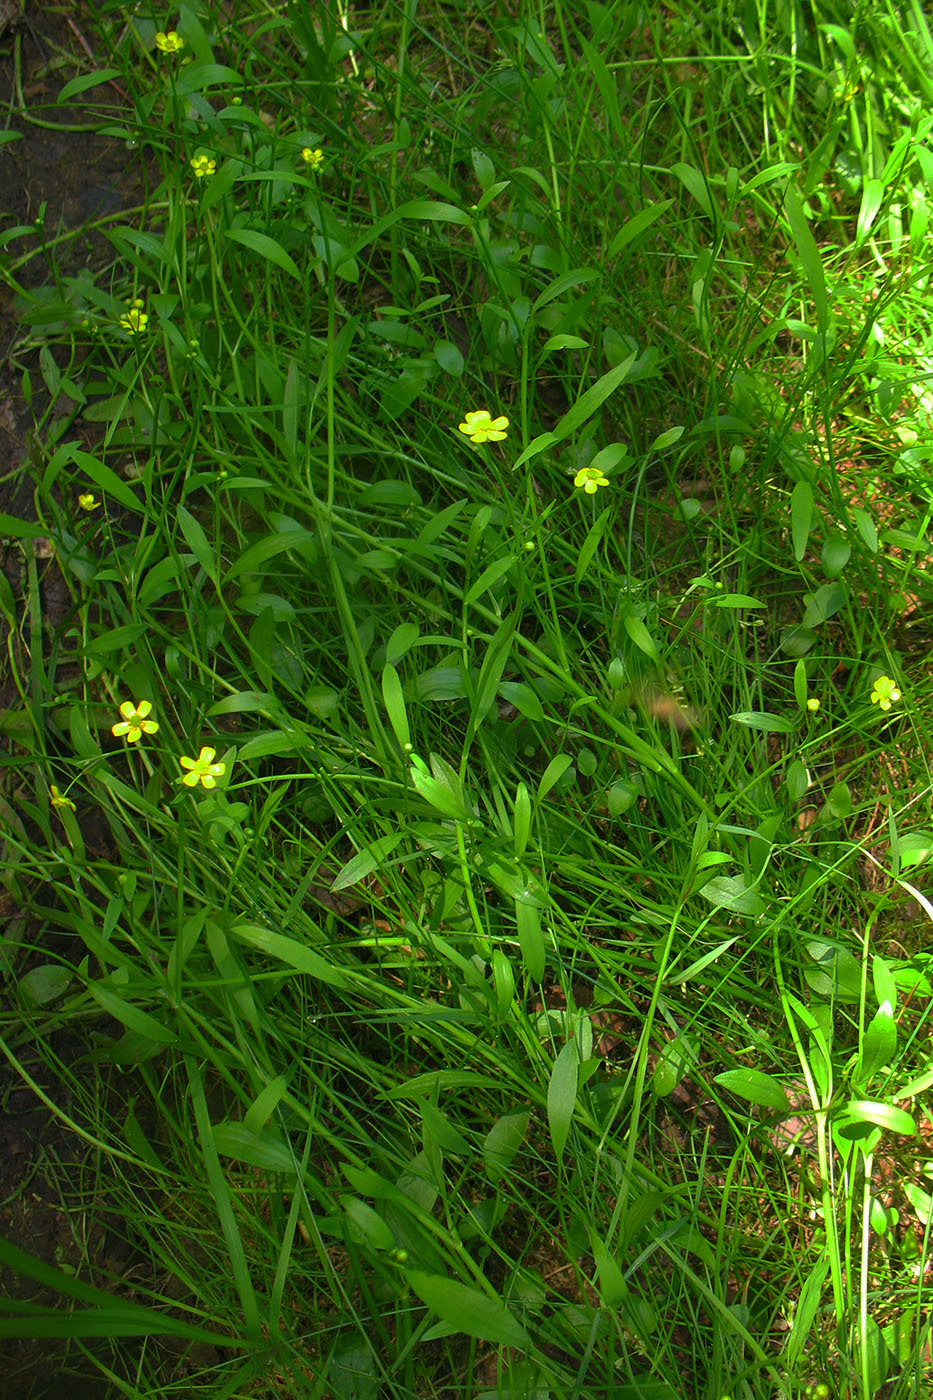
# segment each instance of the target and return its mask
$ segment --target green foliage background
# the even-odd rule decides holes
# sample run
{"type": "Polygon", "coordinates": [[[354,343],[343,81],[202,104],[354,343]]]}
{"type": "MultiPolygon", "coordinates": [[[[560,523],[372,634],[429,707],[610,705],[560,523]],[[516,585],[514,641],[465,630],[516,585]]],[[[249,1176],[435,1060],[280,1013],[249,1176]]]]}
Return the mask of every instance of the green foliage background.
{"type": "Polygon", "coordinates": [[[929,271],[933,42],[920,4],[678,4],[267,6],[252,1],[173,14],[99,4],[96,43],[107,69],[76,73],[61,92],[137,153],[146,198],[99,224],[112,252],[106,266],[68,270],[68,234],[6,229],[3,277],[21,294],[23,384],[37,415],[36,524],[6,517],[1,530],[23,544],[25,599],[0,582],[19,706],[4,712],[3,887],[24,915],[5,940],[2,1049],[82,1146],[67,1208],[103,1211],[136,1259],[131,1286],[87,1250],[69,1273],[0,1246],[0,1261],[61,1293],[61,1307],[4,1307],[0,1335],[70,1337],[125,1396],[462,1396],[631,1398],[922,1395],[926,1372],[930,953],[924,871],[933,844],[928,757],[929,271]],[[51,539],[73,606],[54,632],[42,627],[43,539],[51,539]],[[134,743],[111,735],[119,703],[149,700],[159,729],[134,743]],[[511,420],[505,442],[474,447],[457,425],[481,407],[511,420]],[[209,748],[224,771],[214,789],[183,786],[179,759],[209,748]],[[44,255],[48,284],[27,292],[22,270],[44,255]],[[587,467],[609,480],[590,496],[573,485],[587,467]],[[36,1083],[35,1055],[55,1072],[54,1095],[36,1083]]]}

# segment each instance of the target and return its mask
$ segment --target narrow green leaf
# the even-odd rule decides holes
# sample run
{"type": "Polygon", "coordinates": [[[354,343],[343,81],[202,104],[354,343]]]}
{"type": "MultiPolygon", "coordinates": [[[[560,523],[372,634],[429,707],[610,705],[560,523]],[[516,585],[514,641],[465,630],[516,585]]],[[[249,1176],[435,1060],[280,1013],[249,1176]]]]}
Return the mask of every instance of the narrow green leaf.
{"type": "Polygon", "coordinates": [[[729,716],[731,720],[746,727],[767,733],[793,733],[797,724],[796,719],[764,712],[754,712],[736,712],[729,716]]]}
{"type": "Polygon", "coordinates": [[[84,648],[85,655],[97,657],[106,655],[125,647],[132,647],[149,629],[145,623],[133,623],[113,628],[88,642],[84,648]]]}
{"type": "Polygon", "coordinates": [[[740,914],[755,917],[767,912],[767,906],[756,890],[747,887],[744,876],[717,876],[703,885],[699,892],[708,902],[740,914]]]}
{"type": "Polygon", "coordinates": [[[642,652],[654,661],[660,661],[660,654],[658,648],[645,623],[637,614],[630,603],[625,603],[621,610],[621,616],[624,629],[631,640],[642,652]]]}
{"type": "Polygon", "coordinates": [[[422,1119],[425,1127],[431,1136],[444,1151],[466,1157],[472,1157],[475,1149],[450,1120],[447,1115],[427,1101],[421,1104],[422,1119]]]}
{"type": "Polygon", "coordinates": [[[575,1043],[571,1041],[564,1045],[555,1060],[549,1079],[547,1094],[547,1110],[550,1135],[558,1165],[561,1161],[568,1136],[576,1103],[579,1075],[579,1054],[575,1043]]]}
{"type": "Polygon", "coordinates": [[[66,444],[68,457],[78,466],[101,491],[113,497],[118,503],[135,512],[142,512],[145,508],[136,495],[124,481],[109,467],[91,454],[84,451],[73,444],[66,444]]]}
{"type": "Polygon", "coordinates": [[[573,761],[571,755],[562,753],[557,755],[550,761],[540,779],[537,792],[536,803],[540,804],[547,795],[560,780],[571,766],[573,761]]]}
{"type": "Polygon", "coordinates": [[[517,933],[524,966],[530,980],[539,984],[544,978],[546,962],[546,951],[538,908],[524,900],[515,899],[517,933]]]}
{"type": "Polygon", "coordinates": [[[464,605],[469,606],[476,601],[501,578],[511,570],[517,561],[513,555],[495,561],[487,567],[469,589],[464,598],[464,605]]]}
{"type": "Polygon", "coordinates": [[[707,601],[720,608],[737,609],[749,608],[754,609],[764,609],[767,605],[753,596],[735,593],[715,594],[709,597],[707,601]]]}
{"type": "Polygon", "coordinates": [[[578,586],[586,572],[593,557],[601,542],[613,507],[606,507],[589,529],[580,550],[575,568],[575,581],[578,586]]]}
{"type": "Polygon", "coordinates": [[[6,513],[0,513],[0,537],[15,538],[45,538],[48,534],[47,527],[35,523],[22,520],[6,513]]]}
{"type": "Polygon", "coordinates": [[[629,218],[612,238],[608,250],[608,258],[613,259],[670,208],[674,201],[669,199],[648,206],[629,218]]]}
{"type": "Polygon", "coordinates": [[[794,486],[791,496],[791,518],[792,540],[795,559],[799,562],[803,559],[809,538],[812,520],[814,497],[813,488],[809,482],[800,481],[794,486]]]}
{"type": "Polygon", "coordinates": [[[907,1136],[916,1134],[916,1123],[909,1113],[891,1103],[860,1100],[852,1100],[846,1106],[846,1113],[855,1122],[869,1122],[888,1131],[907,1136]]]}
{"type": "Polygon", "coordinates": [[[679,162],[672,165],[671,169],[699,206],[705,215],[713,221],[714,225],[718,225],[719,215],[714,203],[709,185],[703,173],[695,167],[684,162],[679,162]]]}
{"type": "Polygon", "coordinates": [[[893,1065],[897,1044],[897,1032],[892,1005],[884,1001],[865,1029],[860,1051],[860,1055],[856,1079],[860,1087],[867,1086],[870,1080],[885,1067],[893,1065]]]}
{"type": "Polygon", "coordinates": [[[527,683],[521,682],[500,681],[498,688],[498,694],[505,700],[512,705],[525,717],[532,720],[539,721],[544,719],[544,709],[536,692],[527,683]]]}
{"type": "MultiPolygon", "coordinates": [[[[873,986],[879,1006],[887,1002],[892,1011],[897,1006],[898,998],[897,984],[887,961],[879,955],[874,955],[872,961],[873,986]]],[[[904,1097],[899,1093],[896,1098],[904,1097]]]]}
{"type": "Polygon", "coordinates": [[[288,1090],[288,1081],[285,1075],[280,1074],[272,1078],[258,1094],[244,1116],[243,1125],[248,1131],[255,1134],[261,1131],[270,1119],[288,1090]]]}
{"type": "Polygon", "coordinates": [[[293,465],[297,463],[297,451],[299,420],[299,411],[303,401],[304,376],[295,359],[291,359],[289,363],[283,398],[283,438],[288,458],[293,465]]]}
{"type": "Polygon", "coordinates": [[[654,439],[649,448],[649,451],[661,451],[674,444],[681,438],[685,430],[682,425],[678,425],[663,432],[654,439]]]}
{"type": "Polygon", "coordinates": [[[26,999],[35,1005],[46,1006],[59,999],[67,990],[74,976],[70,969],[60,964],[41,964],[27,971],[17,984],[18,990],[26,999]]]}
{"type": "Polygon", "coordinates": [[[511,653],[516,624],[516,616],[514,612],[503,620],[490,642],[480,670],[470,720],[469,731],[471,735],[493,707],[502,675],[511,653]]]}
{"type": "Polygon", "coordinates": [[[474,814],[450,788],[414,765],[411,769],[412,782],[419,794],[440,814],[462,824],[474,822],[474,814]]]}
{"type": "Polygon", "coordinates": [[[518,1321],[501,1302],[455,1280],[414,1270],[407,1270],[406,1279],[421,1301],[457,1334],[461,1333],[490,1343],[530,1350],[531,1339],[518,1321]]]}
{"type": "Polygon", "coordinates": [[[564,415],[553,430],[553,441],[560,441],[579,429],[623,383],[635,362],[636,353],[634,352],[614,368],[608,371],[588,389],[584,392],[564,415]]]}
{"type": "Polygon", "coordinates": [[[827,1252],[823,1252],[811,1269],[801,1288],[787,1342],[788,1363],[795,1370],[804,1354],[814,1321],[821,1302],[823,1285],[829,1269],[829,1258],[827,1252]]]}
{"type": "Polygon", "coordinates": [[[593,78],[599,91],[601,108],[607,121],[616,149],[624,149],[627,139],[621,116],[619,105],[619,84],[616,76],[609,68],[598,46],[580,34],[579,40],[585,60],[585,72],[593,78]]]}
{"type": "Polygon", "coordinates": [[[801,711],[805,711],[808,697],[808,683],[806,663],[801,659],[796,662],[793,675],[793,685],[796,704],[801,711]]]}
{"type": "Polygon", "coordinates": [[[839,536],[828,536],[824,542],[821,554],[821,561],[824,573],[830,579],[837,577],[845,567],[851,556],[851,550],[846,540],[839,536]]]}
{"type": "Polygon", "coordinates": [[[410,746],[410,733],[401,680],[395,666],[387,663],[383,669],[381,681],[383,697],[390,723],[398,743],[404,749],[410,746]]]}
{"type": "Polygon", "coordinates": [[[395,1235],[382,1217],[369,1205],[357,1197],[346,1194],[339,1197],[340,1202],[349,1220],[368,1245],[378,1251],[392,1250],[395,1246],[395,1235]]]}
{"type": "Polygon", "coordinates": [[[217,577],[216,558],[202,526],[186,507],[179,505],[176,509],[176,516],[183,536],[196,561],[210,579],[216,583],[217,577]]]}
{"type": "Polygon", "coordinates": [[[884,199],[884,181],[875,177],[869,177],[863,181],[862,197],[857,222],[855,241],[852,248],[858,248],[868,236],[874,224],[884,199]]]}
{"type": "Polygon", "coordinates": [[[548,338],[542,347],[542,355],[553,351],[565,349],[580,349],[587,348],[589,342],[578,336],[569,334],[557,334],[548,338]]]}
{"type": "Polygon", "coordinates": [[[590,1236],[593,1255],[598,1277],[598,1289],[603,1305],[608,1308],[615,1308],[628,1296],[629,1290],[618,1263],[609,1251],[600,1237],[593,1231],[590,1236]]]}
{"type": "Polygon", "coordinates": [[[933,1217],[933,1200],[928,1193],[914,1183],[905,1179],[902,1184],[906,1195],[920,1222],[923,1226],[927,1226],[933,1217]]]}
{"type": "Polygon", "coordinates": [[[386,645],[386,663],[395,666],[404,658],[420,635],[420,629],[418,624],[413,622],[403,622],[395,627],[386,645]]]}
{"type": "Polygon", "coordinates": [[[450,222],[465,227],[471,227],[473,222],[470,214],[451,204],[438,201],[414,200],[402,205],[386,214],[358,236],[350,251],[356,256],[370,244],[378,241],[397,223],[402,220],[450,222]]]}
{"type": "Polygon", "coordinates": [[[95,87],[103,85],[116,78],[121,78],[121,70],[113,68],[106,68],[88,73],[82,74],[69,81],[61,90],[56,100],[59,105],[69,102],[73,98],[95,87]]]}
{"type": "Polygon", "coordinates": [[[514,465],[516,469],[540,454],[559,440],[556,434],[552,432],[546,432],[537,436],[523,451],[517,459],[514,465]]]}
{"type": "Polygon", "coordinates": [[[340,966],[330,962],[305,944],[257,925],[243,923],[235,925],[228,931],[229,937],[239,939],[261,952],[286,964],[295,970],[333,987],[346,988],[348,984],[346,976],[340,966]]]}
{"type": "Polygon", "coordinates": [[[498,1181],[509,1171],[512,1162],[525,1137],[530,1119],[529,1110],[520,1109],[509,1112],[500,1117],[487,1134],[483,1144],[483,1155],[486,1172],[492,1181],[498,1181]]]}
{"type": "Polygon", "coordinates": [[[852,514],[858,532],[872,554],[878,553],[878,540],[876,527],[869,513],[862,508],[853,508],[852,514]]]}
{"type": "Polygon", "coordinates": [[[97,982],[90,982],[89,990],[94,998],[104,1011],[132,1031],[158,1044],[175,1045],[178,1041],[178,1036],[175,1030],[97,982]]]}
{"type": "Polygon", "coordinates": [[[302,282],[302,274],[293,259],[276,240],[267,235],[251,229],[229,229],[225,231],[225,238],[240,245],[281,269],[299,282],[302,282]]]}
{"type": "Polygon", "coordinates": [[[261,1327],[258,1301],[252,1282],[244,1248],[238,1227],[226,1175],[221,1167],[214,1142],[209,1110],[207,1104],[201,1068],[192,1057],[186,1057],[190,1095],[207,1179],[217,1212],[223,1238],[226,1244],[231,1273],[238,1293],[246,1333],[257,1343],[261,1338],[261,1327]]]}
{"type": "Polygon", "coordinates": [[[255,1167],[293,1177],[296,1172],[296,1164],[291,1152],[274,1131],[265,1128],[253,1132],[243,1121],[218,1122],[212,1126],[212,1136],[215,1149],[218,1154],[255,1167]]]}
{"type": "Polygon", "coordinates": [[[598,278],[599,274],[596,269],[588,267],[574,269],[561,274],[542,291],[534,303],[532,309],[532,313],[537,313],[547,305],[573,288],[590,283],[598,278]]]}
{"type": "Polygon", "coordinates": [[[332,883],[331,889],[336,892],[354,885],[377,869],[402,839],[402,833],[396,832],[379,838],[368,847],[358,853],[340,870],[332,883]]]}
{"type": "Polygon", "coordinates": [[[434,355],[441,369],[455,378],[461,377],[464,369],[464,358],[458,347],[447,340],[439,339],[434,346],[434,355]]]}
{"type": "Polygon", "coordinates": [[[409,698],[420,701],[440,701],[464,698],[468,693],[467,679],[461,666],[439,665],[417,675],[408,684],[409,698]]]}
{"type": "Polygon", "coordinates": [[[738,1068],[715,1075],[715,1082],[728,1092],[746,1100],[751,1103],[785,1114],[789,1112],[790,1106],[786,1093],[778,1081],[762,1071],[752,1068],[738,1068]]]}
{"type": "Polygon", "coordinates": [[[829,310],[825,278],[819,251],[812,232],[807,221],[803,205],[797,192],[792,185],[787,185],[784,198],[784,208],[803,271],[806,278],[817,314],[818,327],[824,335],[828,328],[829,310]]]}
{"type": "Polygon", "coordinates": [[[521,858],[527,846],[530,832],[531,820],[531,802],[528,789],[524,781],[519,781],[517,786],[513,810],[513,845],[514,853],[517,859],[521,858]]]}

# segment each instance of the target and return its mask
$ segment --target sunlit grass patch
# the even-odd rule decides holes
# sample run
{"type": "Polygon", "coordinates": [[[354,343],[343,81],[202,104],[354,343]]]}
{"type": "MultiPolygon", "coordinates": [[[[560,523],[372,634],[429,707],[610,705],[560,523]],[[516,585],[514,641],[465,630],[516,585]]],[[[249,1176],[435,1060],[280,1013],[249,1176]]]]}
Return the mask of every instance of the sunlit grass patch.
{"type": "Polygon", "coordinates": [[[339,8],[99,16],[99,42],[131,105],[95,114],[155,171],[146,201],[110,222],[111,265],[64,277],[49,246],[50,286],[24,300],[23,363],[37,350],[35,524],[6,517],[23,557],[22,579],[2,593],[14,699],[2,722],[9,756],[0,806],[8,897],[23,916],[3,963],[12,994],[0,1027],[14,1073],[37,1093],[25,1045],[56,1069],[53,1110],[100,1165],[134,1260],[132,1280],[96,1257],[52,1277],[70,1314],[11,1314],[0,1326],[103,1339],[122,1391],[326,1396],[757,1397],[920,1393],[930,1197],[924,1172],[929,901],[922,884],[933,844],[928,764],[926,404],[921,373],[899,361],[925,352],[926,30],[918,21],[757,12],[725,18],[560,5],[546,15],[494,6],[464,28],[442,7],[359,16],[339,8]],[[73,602],[52,636],[42,632],[43,586],[56,567],[73,602]],[[893,595],[915,598],[912,636],[891,626],[893,595]],[[852,483],[871,461],[887,504],[852,483]],[[63,1027],[82,1047],[67,1063],[50,1048],[63,1027]],[[917,928],[900,940],[890,932],[908,898],[917,928]]]}

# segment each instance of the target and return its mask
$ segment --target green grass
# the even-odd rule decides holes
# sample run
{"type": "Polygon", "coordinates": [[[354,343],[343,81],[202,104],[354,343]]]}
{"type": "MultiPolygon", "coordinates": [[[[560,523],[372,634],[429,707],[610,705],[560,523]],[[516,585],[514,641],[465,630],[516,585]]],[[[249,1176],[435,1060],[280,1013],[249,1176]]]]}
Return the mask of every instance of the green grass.
{"type": "Polygon", "coordinates": [[[0,1335],[72,1337],[124,1396],[675,1398],[922,1395],[926,1389],[930,953],[924,866],[933,848],[929,754],[930,297],[927,255],[933,43],[919,4],[730,6],[530,5],[276,8],[253,2],[164,16],[99,5],[97,51],[131,99],[128,110],[89,72],[69,83],[106,132],[138,149],[146,199],[103,225],[113,260],[89,273],[65,270],[70,235],[6,230],[4,279],[21,293],[23,385],[36,384],[35,526],[4,519],[25,555],[23,599],[2,592],[19,706],[3,714],[3,887],[24,918],[6,938],[2,1049],[74,1137],[79,1162],[59,1188],[71,1219],[102,1215],[134,1264],[120,1277],[81,1239],[69,1273],[0,1249],[0,1260],[62,1294],[59,1309],[7,1308],[0,1335]],[[511,420],[506,441],[472,447],[457,425],[482,406],[511,420]],[[159,729],[134,743],[111,734],[119,703],[147,700],[159,729]],[[209,746],[224,769],[214,790],[183,787],[178,759],[209,746]],[[74,606],[53,629],[42,622],[43,577],[61,568],[74,606]],[[789,1158],[774,1137],[792,1104],[806,1142],[789,1158]],[[883,675],[903,693],[886,713],[869,698],[883,675]],[[595,463],[610,483],[586,496],[573,477],[595,463]],[[22,268],[46,257],[46,289],[22,289],[22,268]],[[178,24],[180,54],[159,53],[154,32],[178,24]],[[145,328],[120,325],[137,298],[145,328]]]}

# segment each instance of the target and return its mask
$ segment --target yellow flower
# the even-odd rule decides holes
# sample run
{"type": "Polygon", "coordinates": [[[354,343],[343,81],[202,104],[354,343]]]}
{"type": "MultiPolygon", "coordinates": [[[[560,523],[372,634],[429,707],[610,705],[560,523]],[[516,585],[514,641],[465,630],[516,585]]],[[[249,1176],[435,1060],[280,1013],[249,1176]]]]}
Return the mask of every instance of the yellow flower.
{"type": "Polygon", "coordinates": [[[78,504],[81,509],[90,512],[102,505],[91,492],[78,494],[78,504]]]}
{"type": "Polygon", "coordinates": [[[579,470],[574,479],[574,487],[583,489],[586,494],[595,494],[598,488],[608,486],[609,482],[607,477],[597,468],[589,466],[579,470]]]}
{"type": "Polygon", "coordinates": [[[153,707],[149,700],[143,700],[134,705],[128,701],[121,703],[119,710],[124,719],[112,726],[112,734],[116,737],[125,736],[128,743],[137,743],[143,734],[155,734],[159,728],[158,723],[147,718],[153,707]]]}
{"type": "Polygon", "coordinates": [[[197,760],[184,755],[179,759],[180,765],[189,771],[180,779],[185,785],[193,788],[200,782],[205,789],[213,789],[216,785],[216,779],[225,773],[226,767],[225,763],[214,763],[216,752],[212,747],[202,747],[197,760]]]}
{"type": "Polygon", "coordinates": [[[314,149],[306,147],[301,150],[301,158],[306,166],[313,170],[319,169],[324,164],[324,155],[321,149],[314,149]]]}
{"type": "Polygon", "coordinates": [[[200,180],[208,176],[212,176],[216,170],[216,159],[203,154],[199,154],[191,158],[190,163],[196,179],[200,180]]]}
{"type": "Polygon", "coordinates": [[[817,697],[809,697],[806,702],[806,707],[808,711],[814,714],[818,712],[821,706],[821,700],[817,697]]]}
{"type": "Polygon", "coordinates": [[[467,435],[474,444],[481,444],[489,441],[493,442],[505,439],[509,421],[507,417],[502,416],[492,419],[490,414],[485,408],[476,411],[465,413],[465,422],[458,424],[458,430],[467,435]]]}
{"type": "Polygon", "coordinates": [[[167,32],[162,31],[156,32],[155,39],[156,46],[162,53],[172,54],[177,53],[184,45],[184,41],[175,30],[171,30],[167,32]]]}
{"type": "Polygon", "coordinates": [[[146,312],[142,310],[144,304],[141,300],[135,299],[127,311],[120,319],[120,325],[131,335],[143,334],[146,330],[149,317],[146,312]]]}
{"type": "Polygon", "coordinates": [[[63,795],[55,784],[51,784],[49,789],[51,805],[55,808],[59,809],[64,808],[75,810],[75,803],[65,795],[63,795]]]}
{"type": "Polygon", "coordinates": [[[893,680],[885,674],[874,681],[873,689],[871,695],[871,703],[879,705],[882,711],[889,711],[894,703],[901,699],[902,693],[893,680]]]}

